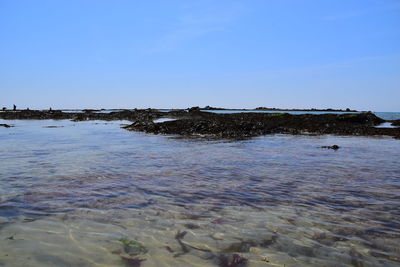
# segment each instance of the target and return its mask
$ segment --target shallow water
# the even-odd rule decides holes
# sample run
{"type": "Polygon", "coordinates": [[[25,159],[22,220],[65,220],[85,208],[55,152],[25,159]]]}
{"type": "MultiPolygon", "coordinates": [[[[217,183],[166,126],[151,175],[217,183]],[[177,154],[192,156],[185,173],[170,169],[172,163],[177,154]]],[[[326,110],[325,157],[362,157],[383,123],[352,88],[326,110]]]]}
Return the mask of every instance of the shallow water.
{"type": "Polygon", "coordinates": [[[141,266],[218,266],[222,255],[228,256],[237,253],[248,259],[248,266],[400,266],[400,141],[388,138],[270,135],[243,141],[213,141],[201,139],[187,139],[130,132],[120,128],[121,122],[87,121],[83,122],[59,121],[0,121],[16,127],[0,129],[0,265],[9,266],[123,266],[129,254],[144,259],[141,266]],[[336,151],[320,148],[320,146],[338,144],[340,149],[336,151]],[[131,240],[134,245],[126,246],[123,240],[131,240]]]}
{"type": "Polygon", "coordinates": [[[383,119],[388,120],[400,120],[400,112],[374,112],[375,115],[383,119]]]}
{"type": "Polygon", "coordinates": [[[390,122],[385,122],[378,125],[374,127],[377,128],[398,128],[398,126],[391,125],[393,124],[390,122]]]}
{"type": "Polygon", "coordinates": [[[160,123],[170,121],[174,121],[178,119],[172,118],[159,118],[161,119],[157,119],[152,122],[156,123],[160,123]]]}

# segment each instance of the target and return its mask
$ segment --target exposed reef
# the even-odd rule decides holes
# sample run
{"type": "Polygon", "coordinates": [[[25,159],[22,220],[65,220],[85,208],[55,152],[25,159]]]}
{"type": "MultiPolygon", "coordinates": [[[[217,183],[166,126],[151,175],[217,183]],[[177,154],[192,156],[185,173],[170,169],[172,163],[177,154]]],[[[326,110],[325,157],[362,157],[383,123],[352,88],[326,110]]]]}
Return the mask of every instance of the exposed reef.
{"type": "Polygon", "coordinates": [[[188,113],[185,118],[172,121],[157,123],[150,121],[138,121],[124,128],[129,130],[140,131],[157,134],[176,134],[186,136],[200,136],[216,138],[239,139],[269,134],[315,134],[320,135],[325,134],[366,136],[385,135],[400,138],[400,128],[376,128],[374,127],[385,121],[369,112],[356,114],[327,114],[315,115],[311,114],[293,115],[285,113],[251,113],[219,114],[203,112],[195,110],[188,113]]]}
{"type": "Polygon", "coordinates": [[[400,120],[396,120],[392,121],[392,124],[390,125],[395,126],[400,126],[400,120]]]}
{"type": "Polygon", "coordinates": [[[162,117],[163,112],[160,112],[156,110],[148,109],[144,110],[143,109],[139,110],[131,110],[111,111],[107,113],[103,113],[99,111],[90,110],[76,111],[77,112],[72,111],[64,112],[60,110],[48,110],[44,111],[36,110],[28,110],[6,111],[0,112],[0,119],[13,119],[36,120],[44,120],[49,119],[58,120],[67,119],[75,121],[96,120],[127,120],[131,121],[142,120],[151,120],[156,119],[162,117]]]}
{"type": "MultiPolygon", "coordinates": [[[[157,134],[168,134],[186,136],[200,136],[209,138],[240,139],[269,134],[314,134],[318,135],[327,134],[353,136],[390,136],[400,139],[400,128],[376,128],[374,127],[386,121],[369,112],[334,114],[309,114],[293,115],[286,113],[243,113],[221,114],[206,112],[202,112],[200,108],[196,107],[185,110],[175,110],[164,112],[154,109],[143,109],[112,111],[107,112],[91,110],[72,112],[65,112],[58,110],[39,111],[35,110],[6,111],[0,112],[0,119],[54,119],[58,120],[67,119],[75,121],[98,120],[127,120],[134,123],[123,127],[128,130],[157,134]],[[176,120],[158,122],[153,121],[162,118],[172,118],[176,120]]],[[[393,125],[398,125],[400,121],[391,121],[393,125]]]]}
{"type": "Polygon", "coordinates": [[[218,107],[217,107],[206,106],[202,108],[198,107],[195,108],[199,108],[201,110],[226,110],[247,111],[273,111],[277,112],[286,111],[297,111],[318,112],[344,112],[342,113],[349,112],[359,112],[359,111],[348,108],[344,109],[334,109],[330,108],[324,109],[318,109],[314,108],[306,109],[294,109],[296,108],[290,109],[275,108],[265,107],[259,107],[252,109],[243,109],[237,108],[229,109],[218,107]]]}

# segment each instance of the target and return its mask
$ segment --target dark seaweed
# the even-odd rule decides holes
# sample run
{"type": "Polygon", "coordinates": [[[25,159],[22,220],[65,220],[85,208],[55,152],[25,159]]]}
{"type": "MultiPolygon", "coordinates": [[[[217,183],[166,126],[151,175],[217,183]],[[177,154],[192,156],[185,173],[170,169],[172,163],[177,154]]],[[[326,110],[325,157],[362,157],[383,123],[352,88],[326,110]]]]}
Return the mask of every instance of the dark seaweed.
{"type": "Polygon", "coordinates": [[[142,262],[146,260],[147,259],[144,259],[136,257],[132,258],[132,257],[121,256],[121,258],[125,264],[126,266],[131,267],[140,267],[142,262]]]}
{"type": "Polygon", "coordinates": [[[177,257],[187,253],[190,251],[188,247],[182,241],[182,240],[187,233],[186,231],[180,232],[179,230],[175,236],[175,240],[176,239],[179,245],[180,245],[183,252],[177,254],[173,256],[176,257],[177,257]]]}
{"type": "Polygon", "coordinates": [[[225,255],[220,255],[219,260],[219,266],[222,267],[237,267],[246,266],[248,261],[247,259],[243,257],[238,254],[234,254],[230,257],[225,255]]]}
{"type": "Polygon", "coordinates": [[[199,229],[201,227],[197,225],[192,223],[187,223],[183,225],[185,226],[185,227],[189,229],[193,229],[191,230],[195,229],[199,229]]]}

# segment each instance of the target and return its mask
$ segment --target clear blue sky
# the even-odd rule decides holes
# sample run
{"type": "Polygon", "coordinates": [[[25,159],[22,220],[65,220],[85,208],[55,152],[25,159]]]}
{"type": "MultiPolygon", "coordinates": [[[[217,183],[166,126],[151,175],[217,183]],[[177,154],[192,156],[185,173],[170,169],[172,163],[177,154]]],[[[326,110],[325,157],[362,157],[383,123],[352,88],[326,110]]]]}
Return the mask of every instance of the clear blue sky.
{"type": "Polygon", "coordinates": [[[379,111],[400,111],[400,0],[247,0],[243,1],[203,0],[126,1],[122,0],[0,0],[0,106],[10,106],[15,103],[19,108],[134,108],[160,108],[200,106],[237,107],[251,108],[260,106],[290,108],[350,108],[379,111]]]}

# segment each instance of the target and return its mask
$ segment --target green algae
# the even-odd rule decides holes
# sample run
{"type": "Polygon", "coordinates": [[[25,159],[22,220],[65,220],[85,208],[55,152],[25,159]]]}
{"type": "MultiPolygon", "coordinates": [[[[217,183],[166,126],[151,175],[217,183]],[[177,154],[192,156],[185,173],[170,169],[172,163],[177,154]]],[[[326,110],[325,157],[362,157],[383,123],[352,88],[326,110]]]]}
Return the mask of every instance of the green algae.
{"type": "Polygon", "coordinates": [[[354,118],[359,116],[361,114],[355,113],[351,113],[353,114],[342,114],[338,116],[343,119],[350,118],[354,118]]]}
{"type": "Polygon", "coordinates": [[[269,113],[268,116],[273,117],[278,117],[288,115],[288,113],[269,113]]]}
{"type": "Polygon", "coordinates": [[[128,239],[129,238],[122,238],[118,240],[123,244],[125,252],[131,255],[146,254],[148,251],[146,247],[144,245],[137,241],[128,239]]]}

